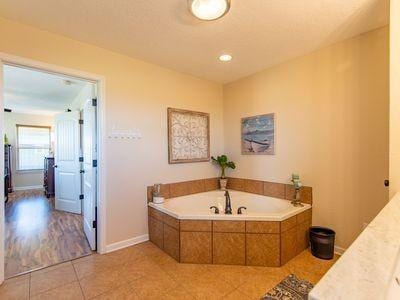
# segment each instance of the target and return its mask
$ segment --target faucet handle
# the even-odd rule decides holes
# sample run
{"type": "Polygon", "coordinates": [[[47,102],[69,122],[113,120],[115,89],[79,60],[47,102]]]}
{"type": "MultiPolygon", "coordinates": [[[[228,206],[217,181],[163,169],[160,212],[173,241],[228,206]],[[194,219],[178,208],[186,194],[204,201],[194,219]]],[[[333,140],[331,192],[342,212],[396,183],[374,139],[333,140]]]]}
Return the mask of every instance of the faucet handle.
{"type": "Polygon", "coordinates": [[[242,206],[238,208],[237,213],[238,214],[242,214],[242,209],[245,209],[246,211],[247,208],[243,206],[242,206]]]}
{"type": "Polygon", "coordinates": [[[215,214],[219,214],[219,208],[216,206],[211,206],[210,209],[215,209],[214,212],[215,214]]]}

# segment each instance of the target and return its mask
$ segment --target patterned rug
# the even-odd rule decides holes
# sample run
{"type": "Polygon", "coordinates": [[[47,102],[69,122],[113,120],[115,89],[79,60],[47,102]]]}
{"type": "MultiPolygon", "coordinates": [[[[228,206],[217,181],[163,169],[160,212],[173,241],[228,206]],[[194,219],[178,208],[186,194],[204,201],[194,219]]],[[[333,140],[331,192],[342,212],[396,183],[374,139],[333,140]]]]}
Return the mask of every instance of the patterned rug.
{"type": "Polygon", "coordinates": [[[265,300],[308,300],[308,294],[311,290],[313,288],[313,284],[305,280],[301,280],[294,275],[290,274],[276,286],[271,290],[267,294],[260,299],[265,300]]]}

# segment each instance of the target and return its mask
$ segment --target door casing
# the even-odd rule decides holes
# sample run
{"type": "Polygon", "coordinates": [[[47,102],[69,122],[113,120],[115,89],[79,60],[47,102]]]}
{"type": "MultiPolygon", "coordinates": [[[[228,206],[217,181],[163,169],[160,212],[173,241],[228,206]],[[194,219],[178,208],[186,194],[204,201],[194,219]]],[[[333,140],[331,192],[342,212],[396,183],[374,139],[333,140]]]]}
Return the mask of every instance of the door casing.
{"type": "MultiPolygon", "coordinates": [[[[96,83],[97,109],[97,143],[98,147],[97,155],[98,159],[97,172],[97,213],[98,217],[97,222],[97,253],[106,253],[106,185],[106,170],[105,159],[106,155],[105,148],[106,141],[105,130],[106,101],[105,94],[105,77],[102,75],[91,73],[38,61],[1,52],[0,53],[0,120],[4,120],[4,98],[3,75],[3,65],[11,65],[19,67],[38,70],[53,74],[57,74],[85,80],[91,82],[96,83]]],[[[0,205],[0,285],[4,280],[4,226],[5,222],[4,211],[4,205],[0,205]]],[[[4,159],[0,159],[0,177],[4,178],[4,159]]],[[[0,121],[0,131],[3,137],[4,131],[4,126],[3,121],[0,121]]],[[[4,182],[0,179],[0,190],[3,191],[4,187],[4,182]]],[[[0,146],[0,157],[4,157],[4,149],[0,146]]],[[[4,195],[0,192],[0,203],[4,203],[4,195]]]]}

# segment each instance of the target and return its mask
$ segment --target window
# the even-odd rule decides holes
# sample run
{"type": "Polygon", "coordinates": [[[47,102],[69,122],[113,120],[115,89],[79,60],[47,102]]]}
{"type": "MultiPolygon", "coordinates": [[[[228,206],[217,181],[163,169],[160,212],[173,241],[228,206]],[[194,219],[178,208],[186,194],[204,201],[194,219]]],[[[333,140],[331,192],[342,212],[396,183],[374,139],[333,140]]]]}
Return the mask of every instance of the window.
{"type": "Polygon", "coordinates": [[[17,125],[17,170],[38,170],[43,169],[44,165],[44,157],[49,155],[50,147],[50,127],[35,126],[17,125]]]}

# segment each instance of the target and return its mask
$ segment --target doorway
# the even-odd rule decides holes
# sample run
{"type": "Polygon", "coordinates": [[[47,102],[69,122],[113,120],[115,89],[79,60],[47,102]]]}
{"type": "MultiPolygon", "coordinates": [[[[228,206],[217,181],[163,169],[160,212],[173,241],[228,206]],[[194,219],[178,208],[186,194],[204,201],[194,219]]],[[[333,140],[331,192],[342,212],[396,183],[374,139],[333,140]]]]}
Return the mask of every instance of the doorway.
{"type": "Polygon", "coordinates": [[[99,122],[98,109],[98,83],[91,80],[5,63],[3,67],[3,89],[4,111],[3,117],[4,137],[4,175],[5,209],[4,272],[7,278],[87,255],[97,250],[98,162],[98,126],[99,122]]]}

